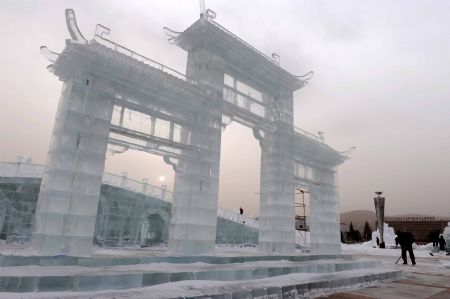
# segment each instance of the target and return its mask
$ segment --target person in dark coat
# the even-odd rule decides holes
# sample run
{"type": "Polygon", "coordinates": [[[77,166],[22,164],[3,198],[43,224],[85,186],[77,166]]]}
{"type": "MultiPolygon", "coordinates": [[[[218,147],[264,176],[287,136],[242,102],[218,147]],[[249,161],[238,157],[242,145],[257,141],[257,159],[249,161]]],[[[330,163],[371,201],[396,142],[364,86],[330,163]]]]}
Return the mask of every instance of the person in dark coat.
{"type": "Polygon", "coordinates": [[[408,252],[410,258],[413,265],[415,265],[415,257],[413,252],[412,245],[413,244],[415,240],[414,235],[410,232],[401,232],[399,229],[397,232],[398,241],[401,247],[401,255],[403,260],[403,264],[407,264],[407,259],[406,252],[408,252]]]}
{"type": "Polygon", "coordinates": [[[446,248],[446,242],[442,234],[439,239],[439,250],[445,251],[446,250],[445,246],[446,248]]]}
{"type": "Polygon", "coordinates": [[[438,247],[439,245],[439,230],[435,230],[431,233],[433,234],[432,237],[433,247],[438,247]]]}
{"type": "Polygon", "coordinates": [[[435,231],[433,230],[431,230],[428,235],[430,241],[433,243],[433,247],[437,247],[437,243],[435,239],[435,231]]]}

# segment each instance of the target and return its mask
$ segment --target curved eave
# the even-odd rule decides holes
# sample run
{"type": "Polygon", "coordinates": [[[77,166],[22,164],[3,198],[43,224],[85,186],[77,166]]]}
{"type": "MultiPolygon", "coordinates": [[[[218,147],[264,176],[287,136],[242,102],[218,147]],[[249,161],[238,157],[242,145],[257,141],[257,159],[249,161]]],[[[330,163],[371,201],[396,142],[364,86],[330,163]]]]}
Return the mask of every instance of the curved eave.
{"type": "Polygon", "coordinates": [[[304,86],[304,82],[281,67],[268,57],[258,50],[219,25],[209,21],[199,19],[183,32],[174,39],[174,43],[183,49],[189,51],[194,48],[200,46],[213,49],[218,52],[223,53],[228,63],[239,65],[239,64],[248,62],[251,66],[249,75],[259,76],[263,73],[266,78],[270,78],[271,84],[281,85],[293,91],[297,90],[304,86]]]}
{"type": "Polygon", "coordinates": [[[326,144],[305,136],[301,135],[296,135],[295,142],[295,157],[303,157],[318,162],[327,164],[333,166],[337,166],[345,162],[349,157],[344,155],[326,144]]]}

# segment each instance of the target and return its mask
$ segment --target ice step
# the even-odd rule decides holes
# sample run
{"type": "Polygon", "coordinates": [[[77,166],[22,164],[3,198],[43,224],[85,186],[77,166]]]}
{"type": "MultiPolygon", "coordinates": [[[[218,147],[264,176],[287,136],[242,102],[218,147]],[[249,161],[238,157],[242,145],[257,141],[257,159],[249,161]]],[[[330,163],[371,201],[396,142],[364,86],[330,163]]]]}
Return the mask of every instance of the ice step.
{"type": "Polygon", "coordinates": [[[183,264],[157,263],[103,267],[94,268],[75,266],[25,266],[3,267],[0,276],[0,291],[7,292],[41,292],[74,291],[78,292],[117,289],[138,288],[181,281],[199,280],[208,281],[214,280],[219,281],[230,281],[257,280],[272,277],[283,276],[294,273],[334,273],[358,269],[367,270],[375,270],[381,263],[377,261],[367,260],[320,260],[304,262],[294,262],[283,260],[264,261],[224,264],[209,264],[203,263],[183,264]]]}
{"type": "Polygon", "coordinates": [[[15,266],[37,265],[42,266],[68,266],[68,265],[88,267],[110,266],[123,265],[130,265],[152,263],[164,263],[162,262],[184,264],[201,262],[211,264],[221,264],[238,263],[260,261],[264,261],[285,260],[295,262],[299,262],[319,260],[342,259],[349,260],[354,259],[350,256],[346,255],[316,255],[308,254],[281,256],[283,255],[272,256],[261,255],[245,256],[156,256],[134,257],[107,257],[103,256],[91,257],[51,256],[30,256],[0,255],[0,267],[15,266]]]}
{"type": "MultiPolygon", "coordinates": [[[[221,299],[274,298],[309,298],[315,295],[322,295],[325,293],[335,292],[340,289],[351,287],[352,288],[362,287],[372,283],[391,281],[403,278],[403,272],[398,270],[378,269],[364,270],[353,270],[330,274],[307,274],[301,273],[291,274],[270,278],[255,280],[248,280],[237,282],[228,282],[222,283],[214,281],[208,281],[196,284],[192,281],[185,281],[153,286],[135,290],[131,295],[135,298],[191,298],[206,299],[204,298],[221,299]]],[[[106,298],[113,295],[115,299],[130,298],[126,290],[111,292],[102,292],[100,298],[106,298]]],[[[89,298],[97,298],[94,293],[90,293],[89,298]]]]}

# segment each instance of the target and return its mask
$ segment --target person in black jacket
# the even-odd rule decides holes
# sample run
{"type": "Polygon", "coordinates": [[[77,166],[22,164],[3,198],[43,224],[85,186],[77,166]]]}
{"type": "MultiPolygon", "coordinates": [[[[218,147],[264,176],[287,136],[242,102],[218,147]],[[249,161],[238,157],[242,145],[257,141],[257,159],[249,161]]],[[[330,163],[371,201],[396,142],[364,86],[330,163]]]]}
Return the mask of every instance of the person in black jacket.
{"type": "Polygon", "coordinates": [[[415,257],[413,252],[412,245],[414,243],[415,239],[412,233],[410,232],[401,232],[399,229],[397,232],[398,241],[401,247],[401,255],[403,260],[403,264],[407,264],[407,259],[406,252],[408,251],[412,264],[415,265],[415,257]]]}
{"type": "Polygon", "coordinates": [[[439,242],[439,250],[445,251],[446,250],[445,246],[446,248],[446,242],[443,236],[444,235],[440,235],[439,242]]]}

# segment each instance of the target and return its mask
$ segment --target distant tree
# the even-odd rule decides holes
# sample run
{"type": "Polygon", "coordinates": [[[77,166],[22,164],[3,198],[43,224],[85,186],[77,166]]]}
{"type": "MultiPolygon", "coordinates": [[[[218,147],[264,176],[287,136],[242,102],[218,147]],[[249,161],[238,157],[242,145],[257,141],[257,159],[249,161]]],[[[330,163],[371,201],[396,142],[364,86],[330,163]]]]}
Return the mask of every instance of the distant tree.
{"type": "Polygon", "coordinates": [[[356,229],[353,232],[353,240],[356,242],[361,242],[362,240],[362,236],[360,231],[356,229]]]}
{"type": "Polygon", "coordinates": [[[372,231],[372,230],[368,222],[367,221],[365,222],[364,231],[363,233],[365,241],[367,241],[371,239],[372,231]]]}
{"type": "Polygon", "coordinates": [[[356,242],[360,242],[362,241],[362,237],[360,232],[359,230],[355,230],[353,226],[352,222],[350,223],[349,232],[347,234],[347,239],[350,241],[356,242]]]}

